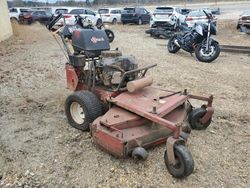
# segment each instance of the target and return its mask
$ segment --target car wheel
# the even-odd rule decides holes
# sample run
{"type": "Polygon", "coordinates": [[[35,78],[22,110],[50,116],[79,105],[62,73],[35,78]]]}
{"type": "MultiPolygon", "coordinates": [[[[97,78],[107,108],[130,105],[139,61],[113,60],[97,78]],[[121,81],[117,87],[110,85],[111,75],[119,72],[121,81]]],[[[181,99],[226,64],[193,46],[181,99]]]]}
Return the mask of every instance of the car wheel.
{"type": "Polygon", "coordinates": [[[138,25],[142,25],[142,19],[140,17],[138,20],[138,24],[137,22],[138,25]]]}
{"type": "Polygon", "coordinates": [[[115,17],[112,21],[112,24],[115,25],[117,24],[117,19],[115,17]]]}
{"type": "Polygon", "coordinates": [[[10,18],[11,23],[13,24],[17,24],[18,22],[18,21],[15,17],[11,17],[13,18],[10,18]]]}

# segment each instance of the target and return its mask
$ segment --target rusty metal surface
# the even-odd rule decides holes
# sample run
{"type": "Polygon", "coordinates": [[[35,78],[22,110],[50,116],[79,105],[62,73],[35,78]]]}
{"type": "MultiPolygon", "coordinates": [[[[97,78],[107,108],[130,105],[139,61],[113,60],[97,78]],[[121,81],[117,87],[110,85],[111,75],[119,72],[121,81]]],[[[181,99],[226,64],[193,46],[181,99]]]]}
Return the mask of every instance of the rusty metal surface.
{"type": "Polygon", "coordinates": [[[180,136],[181,126],[187,115],[187,107],[188,103],[187,100],[191,98],[209,102],[205,107],[208,108],[208,113],[211,113],[210,106],[212,105],[213,97],[204,97],[192,95],[186,95],[181,92],[176,92],[158,89],[151,87],[147,87],[133,93],[125,92],[109,92],[97,87],[94,92],[101,98],[111,103],[112,107],[101,117],[94,121],[92,127],[93,127],[92,132],[94,142],[101,148],[113,155],[124,158],[130,154],[134,148],[139,146],[142,147],[147,148],[158,145],[167,141],[167,140],[171,135],[171,138],[167,144],[168,156],[174,165],[175,163],[173,149],[173,145],[177,142],[181,144],[185,144],[185,142],[180,136]]]}
{"type": "Polygon", "coordinates": [[[100,120],[102,124],[108,127],[121,125],[122,124],[134,124],[135,121],[142,119],[141,117],[135,114],[128,111],[122,109],[118,107],[114,106],[103,116],[102,116],[101,120],[100,120]]]}
{"type": "Polygon", "coordinates": [[[78,81],[78,76],[76,72],[74,67],[68,64],[66,64],[66,76],[67,84],[67,88],[73,91],[75,91],[77,87],[79,80],[78,81]]]}
{"type": "Polygon", "coordinates": [[[163,90],[157,90],[153,88],[149,87],[142,89],[139,91],[132,93],[125,92],[112,99],[112,101],[114,104],[134,113],[151,121],[161,125],[170,129],[175,132],[177,129],[175,124],[167,120],[162,118],[165,114],[166,115],[174,109],[181,105],[187,100],[187,96],[185,95],[180,94],[172,95],[169,97],[162,99],[158,100],[161,96],[165,96],[172,92],[161,91],[163,90]]]}
{"type": "Polygon", "coordinates": [[[176,163],[176,161],[174,151],[174,146],[176,143],[185,145],[185,141],[182,139],[175,139],[175,138],[171,136],[169,137],[168,138],[166,144],[167,154],[168,160],[170,164],[175,165],[176,163]]]}
{"type": "Polygon", "coordinates": [[[95,144],[102,149],[115,156],[122,157],[126,157],[125,143],[122,139],[118,139],[117,134],[120,134],[113,131],[111,132],[100,129],[100,117],[93,122],[91,129],[92,138],[95,144]]]}
{"type": "Polygon", "coordinates": [[[132,124],[126,124],[124,121],[124,124],[117,124],[113,126],[109,127],[102,125],[101,120],[102,116],[93,122],[91,131],[93,140],[98,146],[106,151],[111,154],[122,158],[127,157],[131,153],[134,148],[139,146],[147,148],[158,145],[165,142],[168,137],[172,134],[172,131],[162,126],[152,124],[148,121],[139,121],[141,120],[145,120],[144,118],[140,118],[140,120],[136,120],[141,123],[138,123],[136,127],[132,124]]]}
{"type": "Polygon", "coordinates": [[[206,110],[207,110],[206,114],[202,117],[200,121],[203,123],[204,123],[208,122],[210,118],[211,118],[214,112],[214,111],[213,107],[207,107],[206,110]]]}
{"type": "Polygon", "coordinates": [[[194,95],[189,94],[188,96],[190,97],[188,98],[195,99],[203,101],[207,101],[209,103],[205,106],[211,107],[212,105],[213,99],[213,95],[211,95],[208,97],[206,97],[194,95]]]}
{"type": "Polygon", "coordinates": [[[171,136],[171,137],[168,138],[166,144],[167,154],[168,160],[170,164],[175,165],[176,163],[174,151],[174,145],[176,141],[176,139],[171,136]]]}

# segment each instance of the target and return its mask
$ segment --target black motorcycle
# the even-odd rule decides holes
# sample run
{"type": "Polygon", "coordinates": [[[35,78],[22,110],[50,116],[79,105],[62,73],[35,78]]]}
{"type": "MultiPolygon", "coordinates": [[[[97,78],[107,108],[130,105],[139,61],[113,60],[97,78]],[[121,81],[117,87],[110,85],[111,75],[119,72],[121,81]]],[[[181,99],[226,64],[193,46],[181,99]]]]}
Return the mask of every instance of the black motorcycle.
{"type": "Polygon", "coordinates": [[[218,57],[220,53],[220,49],[219,44],[218,42],[211,38],[211,35],[216,35],[217,29],[214,22],[213,21],[213,16],[210,14],[208,14],[204,11],[208,19],[208,23],[196,23],[192,29],[188,32],[184,33],[185,34],[176,35],[170,38],[167,45],[169,53],[175,53],[182,49],[190,53],[196,52],[195,53],[195,54],[198,60],[202,62],[206,62],[209,63],[213,61],[218,57]]]}

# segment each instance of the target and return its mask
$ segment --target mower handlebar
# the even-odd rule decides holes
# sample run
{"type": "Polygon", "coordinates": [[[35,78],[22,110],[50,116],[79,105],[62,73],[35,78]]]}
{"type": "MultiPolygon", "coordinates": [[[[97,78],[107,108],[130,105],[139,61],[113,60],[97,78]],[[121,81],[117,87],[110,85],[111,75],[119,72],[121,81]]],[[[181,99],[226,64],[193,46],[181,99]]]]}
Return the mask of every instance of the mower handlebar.
{"type": "Polygon", "coordinates": [[[55,18],[53,14],[52,16],[49,20],[46,26],[48,30],[51,30],[56,23],[63,17],[62,13],[58,14],[55,18]]]}

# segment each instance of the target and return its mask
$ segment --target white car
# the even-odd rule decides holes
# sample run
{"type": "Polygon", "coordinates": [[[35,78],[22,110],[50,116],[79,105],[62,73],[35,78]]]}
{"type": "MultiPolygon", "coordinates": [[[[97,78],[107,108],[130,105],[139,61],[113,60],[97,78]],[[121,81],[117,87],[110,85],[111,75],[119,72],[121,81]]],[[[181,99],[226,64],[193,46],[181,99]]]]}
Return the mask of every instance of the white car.
{"type": "MultiPolygon", "coordinates": [[[[100,15],[88,9],[84,8],[72,8],[67,14],[63,14],[65,21],[66,24],[69,25],[74,25],[75,23],[75,16],[79,15],[84,18],[86,17],[87,19],[91,21],[93,25],[98,25],[102,24],[102,21],[100,15]]],[[[62,19],[60,19],[57,23],[56,25],[59,26],[64,24],[64,20],[62,19]]]]}
{"type": "Polygon", "coordinates": [[[9,16],[11,20],[14,20],[19,21],[19,15],[22,13],[26,13],[30,10],[29,8],[21,7],[11,7],[13,8],[9,8],[9,16]]]}
{"type": "Polygon", "coordinates": [[[119,22],[120,24],[121,20],[121,12],[122,10],[118,8],[102,8],[98,10],[98,14],[99,13],[101,18],[104,23],[110,23],[115,24],[119,22]]]}
{"type": "MultiPolygon", "coordinates": [[[[186,22],[188,26],[189,27],[191,28],[192,27],[196,24],[195,23],[199,22],[204,23],[208,23],[208,19],[206,15],[203,10],[204,9],[199,9],[201,10],[196,10],[189,12],[189,13],[186,18],[186,22]]],[[[212,17],[214,17],[212,21],[216,26],[216,24],[217,18],[214,16],[212,17]]],[[[211,10],[207,9],[205,9],[206,13],[208,14],[212,14],[211,10]]]]}
{"type": "Polygon", "coordinates": [[[185,17],[187,16],[181,14],[181,9],[176,7],[162,6],[160,7],[156,7],[156,8],[153,13],[151,17],[150,23],[150,27],[157,27],[162,25],[173,20],[174,19],[178,19],[181,23],[185,21],[185,17]]]}

